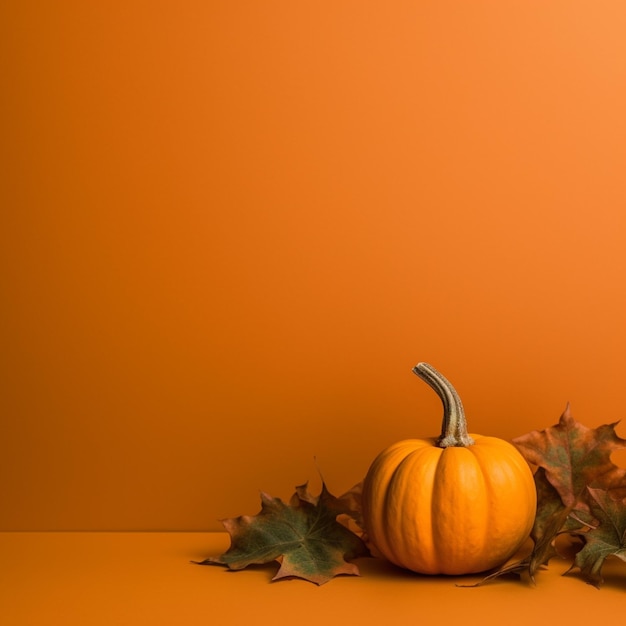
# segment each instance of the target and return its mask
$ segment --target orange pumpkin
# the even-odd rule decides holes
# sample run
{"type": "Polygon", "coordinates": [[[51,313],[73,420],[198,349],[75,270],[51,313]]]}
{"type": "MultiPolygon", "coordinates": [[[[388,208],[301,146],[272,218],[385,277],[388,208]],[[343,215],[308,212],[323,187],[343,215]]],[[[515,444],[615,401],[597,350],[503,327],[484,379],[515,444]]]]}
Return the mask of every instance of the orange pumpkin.
{"type": "Polygon", "coordinates": [[[481,572],[501,565],[518,549],[528,536],[533,523],[536,510],[536,491],[531,470],[525,460],[513,445],[501,439],[468,433],[463,407],[459,396],[448,380],[427,363],[420,363],[412,370],[436,391],[444,404],[442,435],[437,439],[409,439],[392,445],[379,454],[370,467],[363,485],[363,510],[365,527],[370,540],[388,560],[400,566],[420,573],[457,575],[481,572]]]}

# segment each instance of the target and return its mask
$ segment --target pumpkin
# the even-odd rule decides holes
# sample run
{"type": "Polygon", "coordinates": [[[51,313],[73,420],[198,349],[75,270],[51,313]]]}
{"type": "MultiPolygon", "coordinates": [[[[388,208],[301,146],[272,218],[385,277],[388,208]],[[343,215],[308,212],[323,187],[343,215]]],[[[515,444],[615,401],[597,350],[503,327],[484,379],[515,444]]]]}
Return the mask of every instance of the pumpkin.
{"type": "Polygon", "coordinates": [[[365,529],[370,540],[382,555],[396,565],[419,573],[458,575],[482,572],[502,564],[515,553],[529,535],[536,511],[536,491],[530,466],[513,445],[502,439],[468,433],[464,410],[459,395],[446,378],[428,363],[419,363],[412,371],[433,388],[443,402],[444,413],[441,437],[434,439],[411,439],[398,442],[383,450],[372,463],[363,484],[363,512],[365,529]]]}

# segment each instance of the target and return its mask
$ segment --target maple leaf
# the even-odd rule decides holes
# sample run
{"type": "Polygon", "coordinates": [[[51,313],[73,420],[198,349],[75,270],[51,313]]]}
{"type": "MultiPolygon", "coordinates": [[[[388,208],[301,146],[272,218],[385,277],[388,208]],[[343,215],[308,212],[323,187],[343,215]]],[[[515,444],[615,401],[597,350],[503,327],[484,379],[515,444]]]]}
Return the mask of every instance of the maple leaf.
{"type": "Polygon", "coordinates": [[[361,501],[362,489],[362,481],[353,486],[352,488],[339,497],[335,497],[329,494],[322,479],[322,490],[319,496],[315,496],[311,494],[308,488],[308,482],[295,487],[296,490],[290,502],[296,506],[298,500],[305,501],[317,506],[322,499],[325,506],[338,514],[347,515],[360,523],[362,507],[361,501]]]}
{"type": "Polygon", "coordinates": [[[605,559],[609,556],[615,556],[626,562],[626,498],[620,499],[613,499],[607,490],[588,488],[590,510],[599,521],[599,525],[584,534],[584,547],[576,555],[573,567],[578,567],[583,577],[588,583],[598,587],[602,584],[603,580],[601,572],[605,559]]]}
{"type": "Polygon", "coordinates": [[[342,509],[341,513],[348,516],[357,524],[360,529],[364,529],[364,522],[362,516],[362,498],[363,482],[362,480],[338,498],[338,502],[342,509]]]}
{"type": "Polygon", "coordinates": [[[368,550],[360,538],[337,521],[337,515],[349,512],[347,505],[331,494],[323,483],[319,497],[311,497],[306,484],[296,487],[296,491],[287,505],[280,499],[261,492],[262,510],[255,516],[243,516],[221,520],[231,539],[231,545],[225,553],[218,557],[209,557],[198,564],[205,565],[225,565],[234,570],[239,570],[253,564],[263,564],[276,560],[281,565],[273,580],[289,577],[298,577],[321,585],[339,574],[359,575],[358,567],[349,560],[362,556],[368,556],[368,550]]]}
{"type": "Polygon", "coordinates": [[[530,554],[522,560],[504,565],[481,581],[478,585],[507,574],[526,575],[535,583],[535,573],[557,555],[557,537],[567,533],[582,538],[598,521],[595,517],[597,505],[590,502],[589,487],[603,488],[614,497],[626,496],[626,471],[611,462],[610,456],[613,451],[626,447],[626,442],[615,434],[615,423],[601,426],[595,429],[588,428],[573,419],[568,405],[556,425],[541,431],[534,431],[512,440],[528,462],[539,467],[534,476],[537,495],[537,512],[531,534],[534,546],[530,554]]]}
{"type": "Polygon", "coordinates": [[[528,559],[528,572],[533,583],[535,573],[551,559],[558,555],[556,544],[556,539],[561,532],[572,510],[569,506],[564,505],[557,491],[546,478],[546,472],[540,467],[535,474],[535,482],[537,490],[538,502],[536,517],[531,533],[531,537],[534,542],[534,547],[528,559]]]}
{"type": "Polygon", "coordinates": [[[610,459],[612,452],[626,447],[626,440],[620,438],[615,432],[616,423],[603,425],[594,429],[589,428],[574,420],[568,403],[560,418],[559,423],[542,431],[534,431],[512,440],[529,463],[542,467],[548,480],[558,492],[565,506],[579,509],[583,511],[588,508],[586,501],[586,487],[592,486],[613,491],[615,496],[626,496],[626,470],[614,465],[610,459]]]}
{"type": "MultiPolygon", "coordinates": [[[[367,547],[371,556],[377,556],[375,547],[369,544],[368,539],[364,530],[364,523],[362,517],[362,488],[363,482],[361,481],[342,495],[326,502],[326,506],[331,510],[337,513],[336,520],[357,536],[363,540],[367,547]]],[[[298,498],[316,505],[318,504],[320,496],[313,496],[308,489],[308,483],[296,487],[296,491],[292,498],[291,502],[294,503],[294,499],[298,498]]],[[[321,483],[324,484],[323,478],[321,483]]]]}

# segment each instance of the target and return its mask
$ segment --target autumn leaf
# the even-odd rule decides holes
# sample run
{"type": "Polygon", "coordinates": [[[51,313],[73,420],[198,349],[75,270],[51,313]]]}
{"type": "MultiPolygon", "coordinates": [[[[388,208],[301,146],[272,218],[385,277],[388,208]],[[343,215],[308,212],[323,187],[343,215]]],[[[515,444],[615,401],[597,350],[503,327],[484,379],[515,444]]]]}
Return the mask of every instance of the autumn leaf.
{"type": "Polygon", "coordinates": [[[548,564],[549,560],[558,555],[556,544],[556,539],[561,532],[572,509],[564,505],[558,493],[547,479],[543,468],[539,468],[535,475],[535,483],[537,488],[538,506],[534,524],[531,533],[531,537],[534,542],[534,547],[528,560],[528,572],[533,583],[536,572],[543,566],[548,564]]]}
{"type": "Polygon", "coordinates": [[[592,513],[599,523],[597,527],[591,529],[583,535],[584,547],[577,553],[573,567],[579,567],[584,580],[598,588],[603,582],[601,571],[605,560],[608,556],[615,556],[626,562],[626,499],[613,499],[606,490],[588,488],[589,497],[588,501],[592,513]]]}
{"type": "Polygon", "coordinates": [[[535,431],[514,439],[514,443],[528,462],[539,467],[534,476],[537,495],[537,511],[531,534],[534,545],[530,554],[520,561],[508,563],[489,575],[478,584],[484,583],[507,574],[526,575],[534,582],[536,573],[557,555],[557,537],[566,534],[584,538],[599,521],[595,515],[599,509],[596,501],[591,502],[590,494],[595,493],[592,488],[603,489],[602,493],[610,493],[614,498],[626,495],[626,471],[611,462],[610,456],[613,451],[626,447],[626,441],[617,436],[614,424],[607,424],[593,430],[572,419],[569,404],[557,424],[542,431],[535,431]]]}
{"type": "Polygon", "coordinates": [[[361,518],[362,506],[361,502],[362,486],[362,482],[358,483],[342,495],[338,497],[331,496],[328,492],[322,480],[322,490],[319,496],[315,496],[311,494],[308,488],[308,482],[295,487],[296,490],[291,499],[292,504],[297,504],[297,500],[305,501],[318,506],[321,500],[328,509],[342,515],[347,515],[362,525],[361,518]]]}
{"type": "Polygon", "coordinates": [[[349,517],[362,529],[364,526],[362,515],[362,495],[363,481],[360,481],[337,499],[339,505],[341,509],[341,513],[349,517]]]}
{"type": "Polygon", "coordinates": [[[612,452],[626,447],[626,440],[620,438],[615,432],[616,423],[608,424],[592,429],[585,426],[572,418],[569,403],[560,418],[559,423],[542,431],[534,431],[513,440],[514,445],[518,448],[528,462],[544,469],[548,480],[558,492],[565,506],[583,510],[587,509],[586,498],[586,487],[591,486],[612,491],[615,496],[626,496],[626,471],[612,463],[610,456],[612,452]]]}
{"type": "Polygon", "coordinates": [[[231,545],[225,553],[218,557],[210,557],[199,563],[203,565],[215,564],[228,566],[231,570],[240,570],[250,565],[267,563],[276,560],[281,565],[273,580],[289,577],[299,577],[320,585],[340,574],[359,575],[358,567],[350,559],[368,555],[368,550],[360,538],[337,521],[337,515],[350,513],[347,504],[331,494],[323,483],[319,497],[312,497],[306,485],[299,486],[288,504],[267,494],[261,493],[262,509],[256,516],[242,516],[221,521],[231,537],[231,545]]]}

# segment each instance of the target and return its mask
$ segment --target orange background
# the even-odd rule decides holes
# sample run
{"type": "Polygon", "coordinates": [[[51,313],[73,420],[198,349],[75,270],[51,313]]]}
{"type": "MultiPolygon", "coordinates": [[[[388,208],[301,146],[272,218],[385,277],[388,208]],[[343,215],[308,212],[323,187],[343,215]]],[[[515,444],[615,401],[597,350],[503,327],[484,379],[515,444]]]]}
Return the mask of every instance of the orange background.
{"type": "Polygon", "coordinates": [[[462,395],[472,431],[508,438],[555,423],[568,400],[578,419],[591,427],[623,418],[626,299],[626,4],[620,1],[350,1],[44,2],[13,0],[0,6],[0,60],[3,75],[0,210],[0,420],[0,530],[220,530],[219,518],[258,510],[258,489],[288,498],[297,483],[318,481],[315,456],[331,490],[338,494],[362,478],[375,453],[398,438],[438,435],[442,407],[434,394],[409,371],[417,361],[428,361],[447,375],[462,395]]]}
{"type": "Polygon", "coordinates": [[[306,581],[285,579],[269,584],[278,569],[276,562],[231,573],[219,567],[201,567],[188,563],[225,550],[229,544],[227,533],[124,533],[77,533],[1,533],[0,604],[5,624],[12,626],[54,625],[65,626],[124,626],[210,623],[271,625],[280,620],[305,626],[324,624],[461,624],[465,626],[527,626],[531,624],[617,624],[623,612],[626,583],[623,561],[608,558],[602,569],[605,581],[600,591],[584,583],[577,572],[562,575],[572,561],[552,560],[548,568],[537,573],[537,584],[503,579],[474,589],[457,587],[479,582],[482,577],[420,576],[379,559],[357,559],[361,576],[338,577],[319,587],[306,581]]]}

